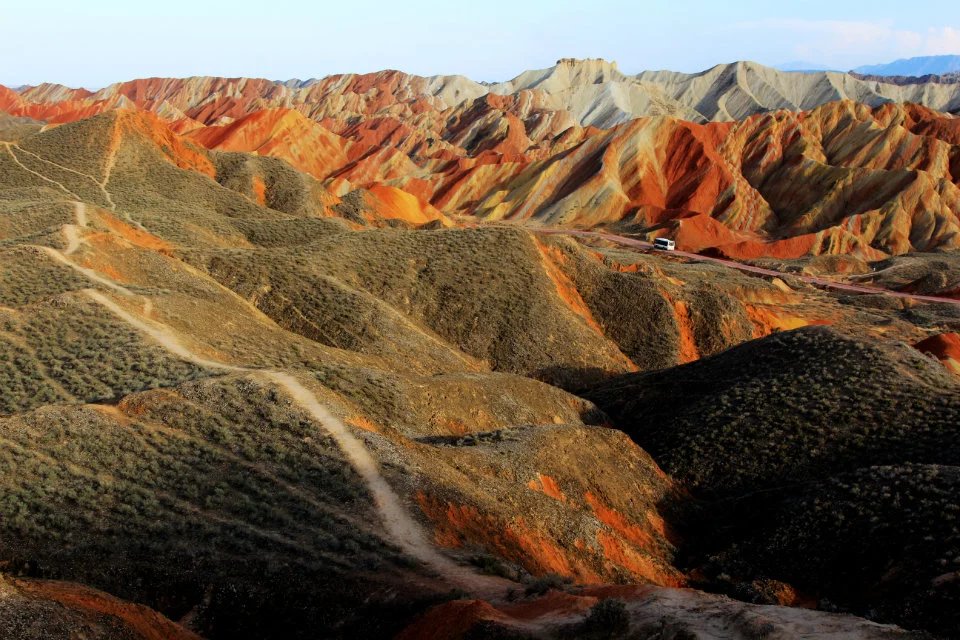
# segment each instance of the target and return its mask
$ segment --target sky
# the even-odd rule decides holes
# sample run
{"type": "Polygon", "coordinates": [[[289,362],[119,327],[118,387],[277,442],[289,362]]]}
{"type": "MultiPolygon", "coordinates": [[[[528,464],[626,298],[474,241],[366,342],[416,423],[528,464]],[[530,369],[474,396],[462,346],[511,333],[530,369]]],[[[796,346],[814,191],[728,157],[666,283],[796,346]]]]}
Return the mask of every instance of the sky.
{"type": "Polygon", "coordinates": [[[42,2],[0,0],[0,83],[9,86],[54,82],[93,89],[118,81],[144,77],[206,75],[304,79],[338,73],[397,69],[422,75],[461,74],[476,80],[508,80],[524,70],[549,67],[562,57],[597,57],[617,61],[622,72],[633,73],[652,68],[694,72],[721,63],[745,59],[771,65],[801,61],[840,70],[912,56],[960,53],[960,16],[955,0],[890,1],[830,0],[665,1],[619,0],[445,0],[261,0],[257,2],[213,0],[46,0],[42,2]]]}

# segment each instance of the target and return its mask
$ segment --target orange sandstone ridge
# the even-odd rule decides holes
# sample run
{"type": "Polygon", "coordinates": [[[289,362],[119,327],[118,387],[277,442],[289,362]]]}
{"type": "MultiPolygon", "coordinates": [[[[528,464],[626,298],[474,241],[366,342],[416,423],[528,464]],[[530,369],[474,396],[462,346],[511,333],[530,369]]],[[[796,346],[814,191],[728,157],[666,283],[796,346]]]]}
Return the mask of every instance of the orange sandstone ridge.
{"type": "MultiPolygon", "coordinates": [[[[672,236],[684,250],[714,253],[745,260],[767,257],[785,259],[824,254],[846,254],[869,260],[916,251],[956,249],[960,240],[960,119],[914,104],[886,104],[873,108],[851,101],[833,102],[805,112],[776,111],[733,122],[696,123],[669,116],[639,117],[603,129],[585,125],[552,94],[557,75],[592,70],[565,60],[548,82],[503,94],[482,92],[463,78],[422,78],[393,71],[331,77],[294,86],[265,80],[212,78],[146,79],[117,84],[95,93],[47,84],[17,92],[0,87],[0,111],[53,124],[78,120],[103,111],[133,109],[150,112],[166,123],[164,145],[180,160],[192,145],[176,135],[215,151],[244,151],[282,159],[321,182],[335,198],[358,188],[368,189],[381,216],[418,224],[462,216],[582,228],[615,228],[651,237],[672,236]]],[[[615,66],[594,71],[604,83],[621,77],[615,66]]],[[[194,156],[198,170],[213,176],[212,168],[194,156]]],[[[262,184],[251,188],[264,199],[262,184]]]]}

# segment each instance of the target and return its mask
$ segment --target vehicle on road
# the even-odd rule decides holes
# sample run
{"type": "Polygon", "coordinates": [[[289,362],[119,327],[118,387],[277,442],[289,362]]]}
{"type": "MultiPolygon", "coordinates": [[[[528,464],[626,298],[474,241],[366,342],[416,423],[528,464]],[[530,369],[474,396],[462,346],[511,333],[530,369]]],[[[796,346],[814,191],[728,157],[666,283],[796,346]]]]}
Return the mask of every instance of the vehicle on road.
{"type": "Polygon", "coordinates": [[[653,248],[660,250],[671,251],[675,250],[676,245],[675,241],[670,239],[664,238],[656,238],[653,244],[653,248]]]}

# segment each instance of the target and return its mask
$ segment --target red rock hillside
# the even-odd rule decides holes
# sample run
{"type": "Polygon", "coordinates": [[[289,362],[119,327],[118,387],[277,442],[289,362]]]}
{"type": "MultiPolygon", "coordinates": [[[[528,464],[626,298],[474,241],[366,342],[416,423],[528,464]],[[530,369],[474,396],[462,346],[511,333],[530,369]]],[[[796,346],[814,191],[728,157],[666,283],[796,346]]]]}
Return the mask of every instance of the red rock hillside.
{"type": "Polygon", "coordinates": [[[694,123],[669,116],[635,118],[604,129],[579,124],[585,121],[564,106],[548,83],[499,96],[462,77],[424,78],[389,70],[375,74],[334,76],[304,83],[222,78],[146,79],[116,84],[94,93],[46,84],[17,92],[0,87],[0,111],[53,124],[78,120],[103,111],[131,108],[153,112],[179,133],[212,150],[254,152],[283,159],[320,181],[338,197],[358,188],[370,189],[389,215],[415,224],[456,216],[580,227],[614,227],[644,234],[673,236],[683,250],[715,252],[739,259],[770,257],[785,259],[824,254],[847,254],[870,260],[903,253],[957,248],[960,242],[960,119],[912,104],[886,104],[874,108],[848,101],[829,103],[805,112],[776,111],[733,122],[694,123]]]}

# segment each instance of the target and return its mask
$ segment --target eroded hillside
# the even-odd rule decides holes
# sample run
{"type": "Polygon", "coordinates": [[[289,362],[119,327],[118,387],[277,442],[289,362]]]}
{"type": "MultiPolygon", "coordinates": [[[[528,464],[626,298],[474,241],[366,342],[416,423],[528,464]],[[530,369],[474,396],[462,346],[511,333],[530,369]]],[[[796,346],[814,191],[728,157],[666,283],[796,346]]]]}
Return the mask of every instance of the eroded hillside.
{"type": "MultiPolygon", "coordinates": [[[[863,260],[957,248],[960,169],[960,121],[949,113],[959,108],[958,85],[938,82],[889,84],[836,73],[783,73],[751,63],[724,65],[693,75],[654,71],[630,77],[603,60],[562,60],[550,69],[526,72],[508,82],[487,86],[459,76],[420,77],[392,71],[284,83],[244,78],[143,79],[115,84],[94,93],[50,84],[0,92],[0,110],[11,115],[0,131],[10,141],[29,134],[37,123],[61,124],[123,109],[151,113],[198,146],[221,151],[256,153],[260,157],[218,155],[217,166],[202,169],[263,204],[285,211],[300,206],[288,183],[307,180],[314,200],[346,199],[342,212],[351,220],[361,216],[358,190],[381,219],[448,226],[462,217],[491,221],[509,220],[581,228],[612,227],[649,237],[668,235],[689,251],[719,253],[738,259],[850,255],[863,260]],[[281,158],[300,173],[293,177],[266,158],[281,158]]],[[[12,150],[27,167],[38,161],[24,147],[12,150]]]]}
{"type": "Polygon", "coordinates": [[[904,344],[878,344],[841,336],[826,327],[810,327],[741,345],[711,358],[661,372],[630,375],[606,382],[585,394],[701,501],[687,506],[681,529],[688,532],[685,564],[714,587],[757,602],[829,603],[910,626],[921,626],[949,637],[960,622],[956,617],[960,572],[957,488],[960,453],[955,446],[960,414],[960,386],[956,377],[937,361],[904,344]],[[694,533],[709,528],[709,536],[694,533]]]}
{"type": "MultiPolygon", "coordinates": [[[[782,608],[767,610],[675,587],[707,584],[689,559],[703,541],[685,530],[705,491],[725,492],[726,478],[701,473],[631,427],[639,414],[608,399],[621,380],[670,380],[740,352],[822,333],[782,331],[829,323],[834,342],[869,341],[863,371],[888,371],[907,397],[932,396],[909,414],[951,418],[955,384],[944,366],[917,351],[892,365],[881,342],[919,343],[956,325],[954,307],[897,299],[895,308],[866,303],[791,279],[758,277],[726,267],[538,233],[521,225],[458,224],[428,202],[373,186],[337,192],[296,163],[237,150],[211,151],[145,111],[118,110],[50,128],[16,120],[0,153],[0,450],[4,487],[0,501],[0,566],[5,573],[0,624],[96,625],[101,637],[153,637],[173,629],[210,638],[420,636],[438,618],[445,638],[497,631],[549,638],[610,623],[638,631],[658,625],[700,633],[738,619],[742,638],[762,628],[900,638],[910,633],[847,616],[782,608]]],[[[824,374],[788,348],[763,361],[784,377],[773,402],[787,403],[791,381],[824,374]]],[[[951,465],[945,458],[889,459],[871,447],[836,449],[859,460],[871,488],[890,464],[951,465]]],[[[878,434],[947,455],[948,426],[924,431],[926,440],[880,429],[878,434]]],[[[925,622],[877,599],[877,620],[942,632],[941,618],[925,622]]],[[[689,397],[705,414],[713,393],[709,375],[689,397]]],[[[806,589],[808,574],[784,573],[785,588],[806,589]]],[[[743,467],[744,484],[777,466],[743,467]]],[[[670,408],[672,393],[653,399],[659,411],[670,408]]],[[[836,602],[866,616],[863,601],[836,602]]],[[[926,576],[928,557],[918,555],[916,575],[926,576]]],[[[808,508],[813,533],[828,529],[808,508]]],[[[838,375],[830,380],[847,393],[852,383],[838,375]]],[[[750,555],[761,569],[777,559],[750,555]]],[[[826,431],[810,436],[820,443],[838,435],[826,431]]],[[[861,420],[847,430],[867,439],[861,420]]],[[[738,546],[723,561],[741,562],[738,546]]]]}

